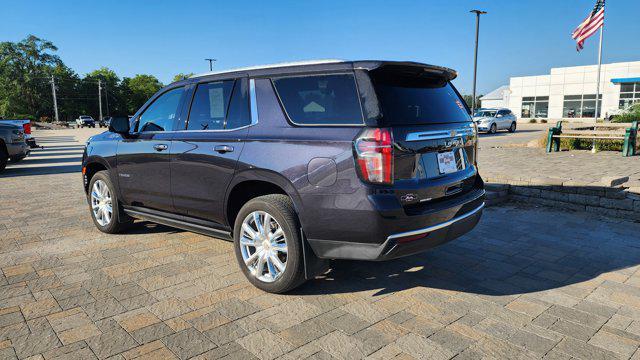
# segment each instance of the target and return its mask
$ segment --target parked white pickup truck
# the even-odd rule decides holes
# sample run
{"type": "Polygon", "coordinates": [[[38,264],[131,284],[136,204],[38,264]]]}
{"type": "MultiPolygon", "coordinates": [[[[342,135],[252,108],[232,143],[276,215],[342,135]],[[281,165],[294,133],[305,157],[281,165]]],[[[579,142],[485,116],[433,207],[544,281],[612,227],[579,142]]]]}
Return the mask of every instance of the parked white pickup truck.
{"type": "Polygon", "coordinates": [[[29,146],[31,148],[36,148],[38,147],[36,143],[35,138],[32,137],[31,132],[31,125],[30,120],[26,119],[0,119],[0,123],[7,123],[20,126],[23,128],[25,136],[25,141],[29,146]]]}

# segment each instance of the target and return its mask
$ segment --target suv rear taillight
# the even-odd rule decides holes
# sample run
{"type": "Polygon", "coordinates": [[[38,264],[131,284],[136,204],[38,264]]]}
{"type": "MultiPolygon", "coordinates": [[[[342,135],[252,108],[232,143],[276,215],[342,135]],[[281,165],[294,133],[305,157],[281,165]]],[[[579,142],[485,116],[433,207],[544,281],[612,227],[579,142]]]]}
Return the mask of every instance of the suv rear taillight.
{"type": "Polygon", "coordinates": [[[391,130],[387,128],[365,128],[357,137],[354,141],[354,148],[357,166],[362,180],[368,182],[378,184],[393,184],[393,142],[391,130]]]}
{"type": "Polygon", "coordinates": [[[31,134],[31,124],[29,123],[24,123],[23,125],[23,129],[25,134],[31,134]]]}

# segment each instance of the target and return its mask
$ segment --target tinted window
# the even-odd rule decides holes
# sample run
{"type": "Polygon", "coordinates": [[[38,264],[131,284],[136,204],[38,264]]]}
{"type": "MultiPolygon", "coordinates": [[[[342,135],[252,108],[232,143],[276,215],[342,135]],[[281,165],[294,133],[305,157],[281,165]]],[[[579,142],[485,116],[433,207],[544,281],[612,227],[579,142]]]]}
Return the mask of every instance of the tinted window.
{"type": "Polygon", "coordinates": [[[316,125],[331,124],[336,125],[363,124],[363,117],[353,74],[336,74],[334,75],[324,75],[280,78],[272,80],[290,120],[297,124],[309,124],[316,125]]]}
{"type": "Polygon", "coordinates": [[[234,82],[233,80],[227,80],[210,83],[199,84],[196,90],[189,115],[187,130],[215,130],[224,129],[224,123],[228,108],[229,101],[234,82]]]}
{"type": "Polygon", "coordinates": [[[410,76],[400,76],[392,71],[373,77],[374,83],[382,109],[384,123],[388,125],[406,124],[407,125],[437,123],[464,122],[471,121],[467,110],[460,98],[448,81],[438,77],[422,76],[418,75],[410,76]]]}
{"type": "Polygon", "coordinates": [[[177,115],[178,105],[185,88],[181,87],[169,91],[163,94],[154,101],[143,113],[140,117],[138,123],[137,131],[172,131],[173,123],[177,115]]]}
{"type": "Polygon", "coordinates": [[[251,123],[251,119],[249,107],[248,94],[248,80],[245,78],[236,81],[233,92],[225,125],[225,129],[233,129],[248,125],[251,123]]]}

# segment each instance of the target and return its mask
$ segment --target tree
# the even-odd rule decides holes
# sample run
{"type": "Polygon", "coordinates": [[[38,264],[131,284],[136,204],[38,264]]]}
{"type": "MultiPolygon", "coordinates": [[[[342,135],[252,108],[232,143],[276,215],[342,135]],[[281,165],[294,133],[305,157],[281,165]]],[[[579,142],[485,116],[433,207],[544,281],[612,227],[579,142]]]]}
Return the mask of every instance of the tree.
{"type": "Polygon", "coordinates": [[[123,85],[126,86],[125,90],[127,101],[127,109],[129,114],[133,114],[154,94],[164,86],[154,75],[142,75],[138,74],[132,78],[127,78],[123,79],[123,85]]]}
{"type": "Polygon", "coordinates": [[[3,100],[0,104],[0,110],[6,114],[25,113],[37,117],[52,114],[51,100],[44,102],[46,92],[51,90],[48,80],[54,68],[63,64],[60,58],[52,53],[58,50],[52,42],[41,39],[33,35],[30,35],[19,43],[7,42],[0,43],[0,96],[3,100]]]}
{"type": "Polygon", "coordinates": [[[116,73],[112,70],[106,67],[103,67],[88,73],[84,78],[82,82],[87,94],[92,94],[93,99],[87,104],[90,108],[89,113],[97,118],[99,114],[98,89],[98,82],[100,81],[102,86],[102,90],[101,94],[102,98],[103,116],[116,115],[126,115],[126,100],[121,97],[119,92],[120,80],[116,73]]]}
{"type": "MultiPolygon", "coordinates": [[[[82,77],[66,66],[55,53],[58,49],[52,42],[31,35],[19,42],[0,42],[0,115],[6,118],[15,117],[26,117],[36,120],[44,118],[53,118],[54,113],[51,86],[51,76],[55,78],[58,111],[61,121],[69,121],[82,114],[92,115],[96,119],[99,113],[98,106],[98,81],[102,83],[102,94],[103,114],[121,116],[132,114],[163,86],[158,79],[150,75],[137,75],[132,78],[120,79],[114,71],[106,67],[102,67],[89,73],[82,77]]],[[[179,74],[180,77],[187,77],[191,74],[179,74]]]]}
{"type": "Polygon", "coordinates": [[[175,82],[187,79],[194,75],[194,73],[179,73],[174,76],[172,82],[175,82]]]}
{"type": "MultiPolygon", "coordinates": [[[[473,97],[472,95],[462,95],[463,99],[469,108],[471,109],[472,105],[472,101],[473,97]]],[[[480,107],[480,98],[484,95],[477,95],[475,104],[477,109],[478,108],[480,107]]]]}

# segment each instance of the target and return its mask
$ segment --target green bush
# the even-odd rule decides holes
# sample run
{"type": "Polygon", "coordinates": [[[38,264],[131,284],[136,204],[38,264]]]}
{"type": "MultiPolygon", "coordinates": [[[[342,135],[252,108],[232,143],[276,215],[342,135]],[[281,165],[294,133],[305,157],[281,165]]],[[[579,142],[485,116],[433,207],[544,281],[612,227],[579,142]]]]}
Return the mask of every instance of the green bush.
{"type": "Polygon", "coordinates": [[[638,113],[630,113],[619,115],[614,116],[612,122],[617,123],[630,123],[634,121],[640,121],[640,112],[636,112],[638,113]]]}
{"type": "Polygon", "coordinates": [[[612,122],[619,123],[630,123],[634,121],[640,121],[640,104],[637,104],[632,106],[629,110],[630,111],[623,114],[614,116],[612,122]]]}
{"type": "MultiPolygon", "coordinates": [[[[560,141],[560,150],[591,150],[593,146],[593,140],[583,139],[561,138],[560,141]]],[[[599,151],[622,151],[623,144],[623,140],[596,140],[596,149],[599,151]]],[[[548,136],[546,133],[538,142],[539,146],[546,149],[547,145],[548,136]]]]}
{"type": "Polygon", "coordinates": [[[14,116],[8,117],[7,118],[24,120],[27,119],[33,122],[36,120],[35,116],[31,115],[30,115],[19,114],[14,116]]]}

